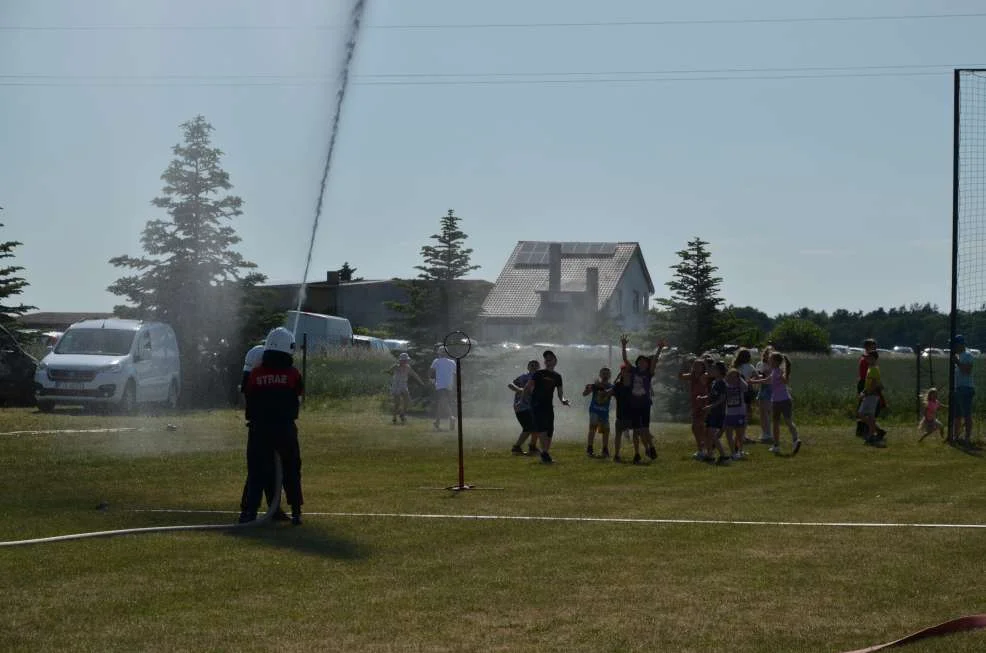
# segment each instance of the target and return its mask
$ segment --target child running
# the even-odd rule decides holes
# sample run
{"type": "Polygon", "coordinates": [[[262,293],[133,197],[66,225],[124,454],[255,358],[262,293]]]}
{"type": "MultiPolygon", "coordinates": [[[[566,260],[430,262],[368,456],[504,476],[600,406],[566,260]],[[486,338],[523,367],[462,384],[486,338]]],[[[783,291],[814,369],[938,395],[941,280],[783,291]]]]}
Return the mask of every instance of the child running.
{"type": "Polygon", "coordinates": [[[696,443],[697,450],[693,456],[694,460],[702,461],[706,460],[706,434],[704,404],[703,398],[708,390],[708,375],[705,362],[701,358],[697,358],[692,361],[689,372],[679,372],[678,379],[689,382],[689,393],[691,413],[691,430],[696,443]]]}
{"type": "MultiPolygon", "coordinates": [[[[650,430],[650,421],[653,399],[653,376],[662,351],[666,345],[666,341],[660,340],[652,356],[639,355],[629,370],[629,383],[631,390],[630,417],[634,433],[645,446],[646,455],[652,460],[656,460],[657,454],[653,436],[650,430]]],[[[629,343],[629,336],[623,334],[621,338],[622,356],[625,364],[630,364],[627,352],[627,347],[629,343]]],[[[641,463],[640,456],[636,454],[633,463],[641,463]]]]}
{"type": "Polygon", "coordinates": [[[740,371],[734,368],[729,370],[726,374],[725,381],[726,387],[725,416],[724,426],[726,439],[730,446],[733,460],[742,460],[746,455],[743,446],[747,441],[746,436],[747,413],[750,406],[745,401],[748,391],[748,385],[740,371]]]}
{"type": "Polygon", "coordinates": [[[589,458],[594,458],[594,445],[595,435],[597,431],[601,434],[602,444],[601,458],[609,459],[609,449],[610,425],[609,414],[613,392],[613,385],[610,381],[611,375],[611,369],[604,367],[600,371],[596,381],[585,386],[582,397],[591,396],[589,404],[589,427],[587,438],[586,454],[589,458]]]}
{"type": "Polygon", "coordinates": [[[705,438],[706,446],[706,460],[714,460],[713,447],[719,454],[716,464],[725,464],[728,459],[720,439],[723,432],[726,411],[727,387],[724,378],[726,371],[726,365],[721,362],[716,362],[711,367],[710,375],[711,381],[708,395],[700,397],[706,402],[704,406],[706,434],[705,438]]]}
{"type": "Polygon", "coordinates": [[[392,377],[391,382],[391,393],[393,410],[392,423],[397,424],[399,418],[402,424],[406,423],[406,415],[410,402],[409,385],[409,378],[414,378],[419,384],[424,385],[423,381],[410,366],[410,356],[406,353],[401,353],[397,363],[392,366],[389,371],[392,377]]]}
{"type": "Polygon", "coordinates": [[[529,396],[526,394],[525,388],[531,377],[540,367],[539,361],[535,359],[528,362],[526,373],[521,375],[508,385],[509,389],[514,392],[514,399],[513,406],[517,420],[522,429],[515,444],[510,451],[515,455],[525,455],[522,447],[527,438],[531,437],[528,452],[528,456],[538,453],[536,438],[533,433],[534,428],[529,396]]]}
{"type": "Polygon", "coordinates": [[[554,420],[553,397],[555,392],[563,406],[570,406],[570,402],[563,395],[563,381],[561,375],[556,372],[557,358],[553,352],[545,351],[543,355],[544,368],[538,370],[533,373],[525,388],[526,392],[530,398],[534,431],[533,435],[541,446],[540,458],[543,464],[551,464],[553,460],[550,455],[550,448],[554,432],[554,420]]]}
{"type": "MultiPolygon", "coordinates": [[[[771,387],[769,383],[760,383],[756,398],[759,407],[761,434],[760,444],[773,444],[771,422],[772,403],[771,398],[771,387]]],[[[770,372],[770,357],[773,351],[769,346],[764,349],[761,360],[756,367],[756,376],[747,380],[752,386],[755,379],[768,379],[770,372]]]]}
{"type": "Polygon", "coordinates": [[[933,387],[928,389],[923,398],[923,403],[924,409],[922,422],[918,425],[922,433],[919,441],[923,441],[926,437],[937,430],[940,434],[943,441],[946,437],[942,422],[937,417],[938,412],[942,407],[938,398],[938,390],[933,387]]]}
{"type": "Polygon", "coordinates": [[[772,438],[773,443],[769,450],[772,453],[780,453],[780,420],[783,419],[792,437],[792,456],[797,455],[802,445],[796,426],[793,421],[793,402],[789,387],[791,368],[791,363],[787,356],[779,352],[773,352],[770,356],[770,372],[768,378],[755,380],[754,383],[769,383],[771,387],[771,406],[772,438]]]}

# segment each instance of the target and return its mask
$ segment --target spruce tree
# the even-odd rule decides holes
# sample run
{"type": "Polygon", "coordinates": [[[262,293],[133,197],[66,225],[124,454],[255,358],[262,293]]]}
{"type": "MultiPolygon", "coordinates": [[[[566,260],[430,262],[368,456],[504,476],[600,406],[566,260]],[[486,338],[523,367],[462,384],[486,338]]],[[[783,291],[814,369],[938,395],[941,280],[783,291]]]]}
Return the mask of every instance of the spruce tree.
{"type": "MultiPolygon", "coordinates": [[[[21,294],[29,284],[24,278],[16,275],[24,270],[23,266],[10,265],[0,266],[0,325],[7,327],[25,313],[36,308],[29,305],[8,303],[13,297],[21,294]]],[[[23,244],[17,241],[0,242],[0,259],[11,259],[15,257],[14,250],[23,244]]],[[[1,223],[0,228],[5,227],[1,223]]]]}

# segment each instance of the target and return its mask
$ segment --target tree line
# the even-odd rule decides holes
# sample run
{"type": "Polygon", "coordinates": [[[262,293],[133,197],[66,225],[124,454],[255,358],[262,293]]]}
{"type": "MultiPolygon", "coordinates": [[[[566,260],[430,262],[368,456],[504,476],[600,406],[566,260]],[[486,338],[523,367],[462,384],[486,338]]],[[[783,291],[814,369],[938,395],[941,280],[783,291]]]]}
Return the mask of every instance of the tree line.
{"type": "MultiPolygon", "coordinates": [[[[227,389],[216,381],[216,375],[236,376],[245,346],[257,341],[284,316],[269,309],[261,287],[267,277],[235,249],[241,241],[232,223],[243,214],[243,200],[232,193],[233,183],[221,164],[223,152],[212,144],[213,128],[201,114],[181,125],[182,141],[171,149],[174,157],[162,174],[162,193],[150,202],[162,213],[145,224],[140,239],[142,254],[116,256],[108,262],[125,273],[107,289],[125,301],[113,309],[121,317],[168,322],[174,327],[182,353],[186,396],[214,404],[227,389]]],[[[722,281],[708,251],[708,242],[696,237],[677,253],[678,259],[666,284],[668,295],[657,299],[647,337],[666,337],[685,351],[701,351],[729,344],[756,346],[771,342],[786,350],[828,351],[830,342],[855,345],[867,337],[875,337],[884,345],[943,345],[948,339],[948,317],[932,304],[852,312],[842,309],[829,313],[806,308],[772,318],[754,307],[726,305],[719,289],[722,281]]],[[[388,329],[421,346],[430,346],[452,330],[476,331],[485,291],[458,282],[476,270],[461,219],[451,208],[439,221],[439,228],[420,249],[421,262],[413,279],[400,281],[408,300],[388,304],[395,317],[388,329]]],[[[0,266],[0,324],[9,326],[33,307],[9,302],[29,285],[18,265],[0,266]]],[[[971,343],[986,343],[986,311],[961,315],[962,328],[971,343]]],[[[595,336],[604,342],[616,339],[621,326],[610,319],[600,320],[595,336]]],[[[340,282],[357,282],[356,269],[347,260],[339,270],[340,282]]],[[[0,242],[0,259],[12,259],[19,241],[0,242]]]]}

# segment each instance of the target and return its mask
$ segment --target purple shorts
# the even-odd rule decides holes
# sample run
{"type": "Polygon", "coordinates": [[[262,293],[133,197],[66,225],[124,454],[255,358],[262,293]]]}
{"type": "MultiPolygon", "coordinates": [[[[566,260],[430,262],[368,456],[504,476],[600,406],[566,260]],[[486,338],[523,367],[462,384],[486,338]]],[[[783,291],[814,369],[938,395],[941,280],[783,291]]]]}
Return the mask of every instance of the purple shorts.
{"type": "Polygon", "coordinates": [[[746,427],[746,415],[726,415],[724,423],[726,427],[746,427]]]}

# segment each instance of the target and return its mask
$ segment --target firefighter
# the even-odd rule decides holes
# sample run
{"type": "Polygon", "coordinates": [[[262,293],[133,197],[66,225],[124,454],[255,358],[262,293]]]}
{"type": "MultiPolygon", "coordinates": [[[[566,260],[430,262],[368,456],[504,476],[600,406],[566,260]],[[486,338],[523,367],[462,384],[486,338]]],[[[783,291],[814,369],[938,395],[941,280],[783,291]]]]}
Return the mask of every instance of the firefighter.
{"type": "MultiPolygon", "coordinates": [[[[250,349],[244,357],[242,377],[240,385],[240,392],[245,395],[250,374],[254,368],[260,366],[265,348],[265,339],[250,349]]],[[[264,488],[264,494],[268,507],[272,504],[274,493],[274,483],[275,479],[271,476],[264,488]]],[[[272,514],[272,521],[285,522],[291,520],[281,507],[272,514]]],[[[246,478],[241,497],[241,511],[247,508],[247,496],[250,478],[246,478]]]]}
{"type": "Polygon", "coordinates": [[[268,333],[260,365],[251,370],[245,389],[246,405],[246,417],[249,427],[247,451],[248,483],[247,497],[239,519],[240,524],[255,520],[264,490],[274,475],[275,453],[280,456],[283,474],[283,488],[292,511],[291,522],[296,526],[302,524],[301,458],[295,421],[298,417],[300,400],[303,394],[303,382],[300,372],[292,365],[295,340],[291,331],[283,327],[279,327],[268,333]]]}

